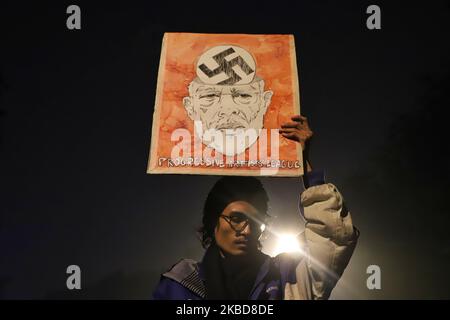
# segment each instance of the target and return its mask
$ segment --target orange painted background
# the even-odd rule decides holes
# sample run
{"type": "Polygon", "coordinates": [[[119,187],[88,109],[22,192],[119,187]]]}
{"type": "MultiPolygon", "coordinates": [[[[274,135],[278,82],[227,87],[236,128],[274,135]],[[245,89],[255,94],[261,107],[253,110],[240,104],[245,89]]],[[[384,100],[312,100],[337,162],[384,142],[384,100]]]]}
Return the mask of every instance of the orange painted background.
{"type": "MultiPolygon", "coordinates": [[[[299,88],[293,88],[293,79],[297,70],[293,68],[291,60],[291,41],[292,37],[288,35],[256,35],[234,34],[200,34],[178,33],[166,33],[165,45],[166,49],[163,80],[160,84],[160,97],[157,102],[156,108],[160,108],[159,119],[152,119],[159,123],[158,141],[151,141],[156,144],[156,158],[162,157],[170,158],[172,148],[178,143],[171,141],[172,130],[179,128],[186,128],[193,134],[193,122],[188,116],[182,103],[183,97],[188,96],[188,85],[196,76],[195,68],[198,57],[209,48],[219,45],[235,45],[243,48],[252,54],[256,62],[256,75],[265,80],[265,90],[273,91],[272,99],[264,118],[264,128],[280,128],[281,123],[289,121],[291,116],[296,113],[294,92],[299,88]]],[[[296,143],[280,136],[280,159],[294,161],[298,159],[296,143]]],[[[239,170],[238,167],[231,170],[239,170]]]]}

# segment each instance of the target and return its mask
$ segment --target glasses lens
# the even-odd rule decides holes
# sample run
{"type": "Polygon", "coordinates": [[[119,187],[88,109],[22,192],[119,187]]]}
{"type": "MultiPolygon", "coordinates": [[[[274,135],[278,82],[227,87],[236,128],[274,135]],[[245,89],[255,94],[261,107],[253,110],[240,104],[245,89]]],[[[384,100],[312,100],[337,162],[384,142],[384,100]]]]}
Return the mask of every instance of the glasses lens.
{"type": "Polygon", "coordinates": [[[231,216],[227,217],[225,216],[230,225],[235,231],[240,232],[241,232],[250,224],[251,228],[256,232],[261,232],[263,231],[262,226],[265,225],[261,222],[257,221],[243,213],[238,212],[234,212],[231,216]]]}
{"type": "Polygon", "coordinates": [[[236,230],[240,230],[244,229],[248,222],[248,219],[244,214],[240,213],[235,213],[229,218],[231,226],[236,230]]]}
{"type": "Polygon", "coordinates": [[[253,92],[238,92],[232,95],[234,103],[241,105],[245,105],[252,104],[257,102],[258,94],[253,92]]]}

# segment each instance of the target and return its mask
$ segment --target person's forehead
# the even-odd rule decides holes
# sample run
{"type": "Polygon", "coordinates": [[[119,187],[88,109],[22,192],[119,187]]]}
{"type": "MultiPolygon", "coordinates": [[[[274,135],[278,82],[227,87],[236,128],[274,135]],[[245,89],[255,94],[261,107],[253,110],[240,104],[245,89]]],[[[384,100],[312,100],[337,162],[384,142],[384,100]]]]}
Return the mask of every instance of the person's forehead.
{"type": "Polygon", "coordinates": [[[243,213],[249,215],[258,215],[260,214],[258,210],[253,205],[246,201],[242,201],[238,200],[240,201],[235,201],[228,204],[224,211],[224,214],[230,215],[234,212],[238,212],[243,213]]]}
{"type": "Polygon", "coordinates": [[[194,93],[197,93],[209,91],[229,92],[236,91],[259,91],[260,89],[260,83],[258,82],[254,82],[249,84],[243,85],[217,85],[199,84],[194,82],[194,93]]]}

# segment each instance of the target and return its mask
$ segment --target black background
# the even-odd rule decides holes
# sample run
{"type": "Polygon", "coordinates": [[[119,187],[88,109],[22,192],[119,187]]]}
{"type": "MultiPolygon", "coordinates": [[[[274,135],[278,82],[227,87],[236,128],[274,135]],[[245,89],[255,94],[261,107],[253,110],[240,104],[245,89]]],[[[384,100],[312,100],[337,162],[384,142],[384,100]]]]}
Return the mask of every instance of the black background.
{"type": "MultiPolygon", "coordinates": [[[[446,110],[449,106],[449,37],[446,29],[450,14],[448,1],[410,2],[329,1],[187,2],[66,2],[0,2],[0,207],[0,298],[149,298],[159,278],[159,274],[182,257],[201,258],[202,250],[194,229],[199,226],[203,201],[217,177],[204,176],[146,175],[157,73],[163,32],[244,33],[287,33],[295,35],[300,79],[302,113],[308,117],[314,133],[311,154],[313,167],[325,169],[328,181],[336,184],[343,194],[362,236],[350,264],[332,296],[340,299],[450,298],[450,244],[448,198],[450,194],[446,132],[448,125],[446,110]],[[82,291],[66,290],[66,267],[72,264],[80,265],[82,272],[82,291]],[[382,273],[382,289],[369,291],[366,286],[366,267],[372,264],[380,265],[382,273]],[[366,28],[366,7],[375,3],[381,7],[382,29],[371,31],[366,28]],[[66,9],[71,3],[81,6],[81,30],[68,30],[66,9]]],[[[288,230],[301,228],[297,206],[302,180],[289,178],[261,178],[271,197],[271,213],[278,216],[274,226],[288,230]]]]}

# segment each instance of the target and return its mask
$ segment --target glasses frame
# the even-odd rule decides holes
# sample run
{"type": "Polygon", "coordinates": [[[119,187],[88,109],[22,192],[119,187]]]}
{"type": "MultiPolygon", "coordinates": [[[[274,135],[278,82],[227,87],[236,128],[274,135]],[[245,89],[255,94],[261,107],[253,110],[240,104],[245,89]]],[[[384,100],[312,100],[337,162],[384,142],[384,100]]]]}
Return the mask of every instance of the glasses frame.
{"type": "MultiPolygon", "coordinates": [[[[244,225],[239,229],[238,229],[232,225],[231,218],[232,217],[221,214],[219,217],[223,218],[230,226],[234,231],[238,233],[242,233],[245,229],[250,223],[251,218],[247,216],[246,216],[244,225]]],[[[266,224],[264,223],[259,223],[255,221],[254,224],[260,227],[260,226],[266,224]]],[[[258,232],[261,233],[263,232],[259,229],[261,228],[257,228],[258,232]]]]}

